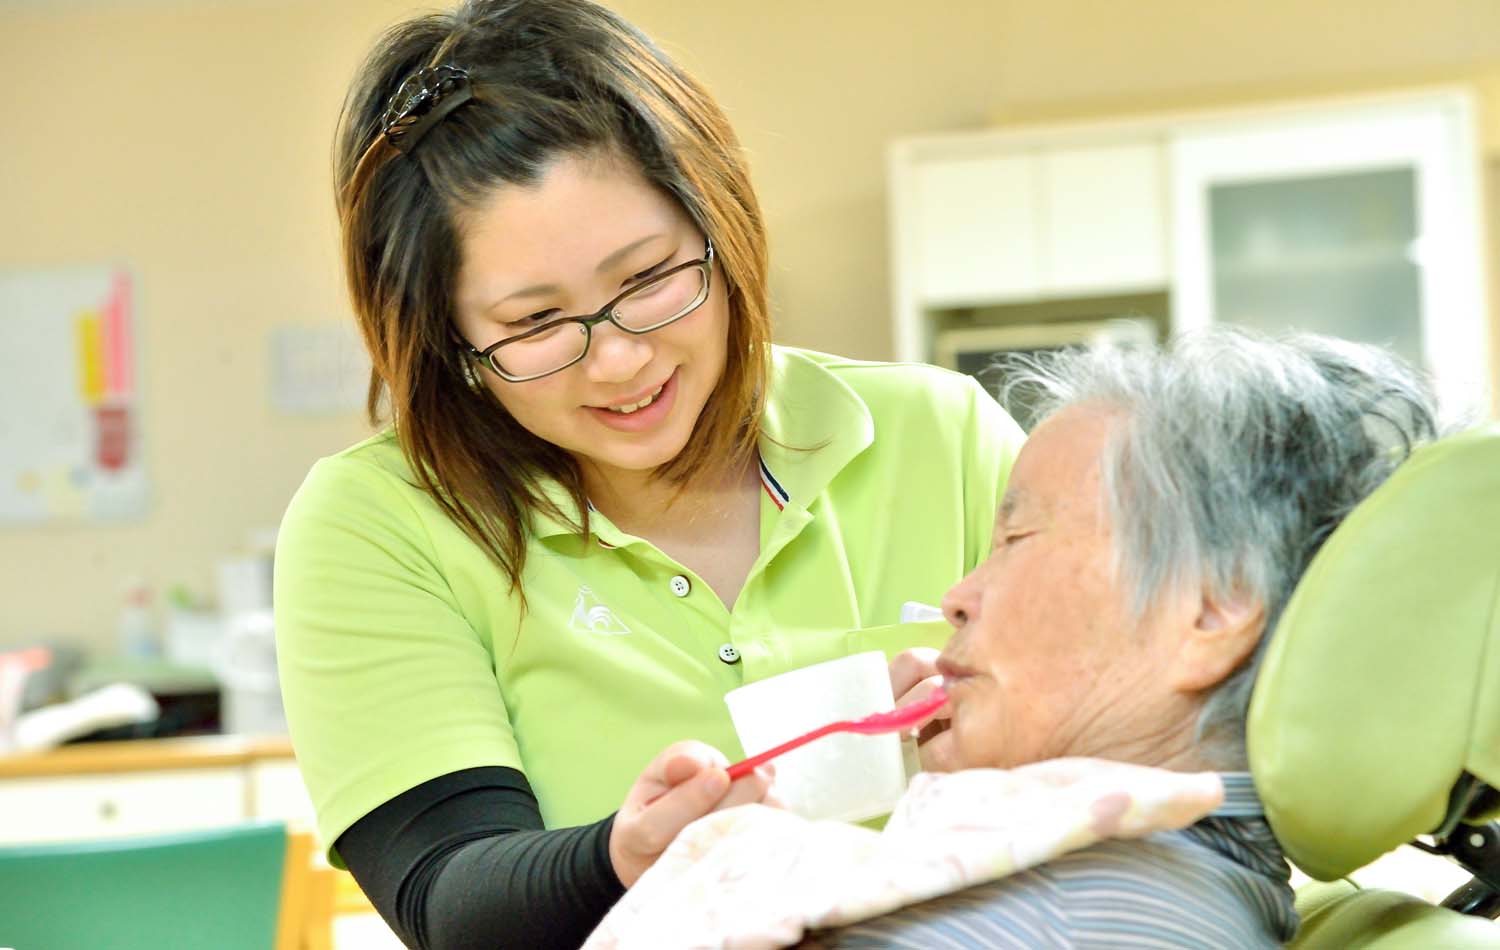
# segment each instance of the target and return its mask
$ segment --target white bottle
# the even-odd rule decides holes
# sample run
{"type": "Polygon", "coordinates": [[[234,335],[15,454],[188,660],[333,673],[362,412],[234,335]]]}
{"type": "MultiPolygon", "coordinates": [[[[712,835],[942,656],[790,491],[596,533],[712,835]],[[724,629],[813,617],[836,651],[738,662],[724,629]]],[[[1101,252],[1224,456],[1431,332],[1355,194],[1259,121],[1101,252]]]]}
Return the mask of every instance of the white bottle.
{"type": "Polygon", "coordinates": [[[150,587],[142,580],[132,580],[126,587],[118,623],[118,649],[122,655],[137,658],[149,658],[158,656],[160,652],[151,610],[152,595],[150,587]]]}

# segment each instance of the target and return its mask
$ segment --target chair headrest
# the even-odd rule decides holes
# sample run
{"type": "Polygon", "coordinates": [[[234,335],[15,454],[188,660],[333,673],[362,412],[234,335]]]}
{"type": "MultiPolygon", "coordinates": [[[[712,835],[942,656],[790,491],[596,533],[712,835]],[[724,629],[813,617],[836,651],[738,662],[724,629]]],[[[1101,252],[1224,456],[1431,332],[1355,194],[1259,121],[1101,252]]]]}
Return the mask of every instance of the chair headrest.
{"type": "Polygon", "coordinates": [[[1432,832],[1445,822],[1454,785],[1466,771],[1491,786],[1500,787],[1500,424],[1437,441],[1418,450],[1331,535],[1299,583],[1270,641],[1254,691],[1247,726],[1249,760],[1271,824],[1289,858],[1315,878],[1330,880],[1344,875],[1416,836],[1432,832]]]}

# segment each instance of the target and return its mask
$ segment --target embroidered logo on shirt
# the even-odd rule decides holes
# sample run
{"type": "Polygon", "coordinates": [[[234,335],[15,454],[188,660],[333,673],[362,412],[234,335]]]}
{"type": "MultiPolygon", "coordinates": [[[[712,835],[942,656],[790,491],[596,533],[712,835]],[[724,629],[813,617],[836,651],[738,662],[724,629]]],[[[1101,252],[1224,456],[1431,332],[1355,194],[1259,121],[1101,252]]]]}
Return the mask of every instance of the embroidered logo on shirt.
{"type": "Polygon", "coordinates": [[[605,636],[629,635],[631,631],[613,613],[608,607],[600,603],[589,587],[580,586],[570,623],[570,631],[605,636]]]}

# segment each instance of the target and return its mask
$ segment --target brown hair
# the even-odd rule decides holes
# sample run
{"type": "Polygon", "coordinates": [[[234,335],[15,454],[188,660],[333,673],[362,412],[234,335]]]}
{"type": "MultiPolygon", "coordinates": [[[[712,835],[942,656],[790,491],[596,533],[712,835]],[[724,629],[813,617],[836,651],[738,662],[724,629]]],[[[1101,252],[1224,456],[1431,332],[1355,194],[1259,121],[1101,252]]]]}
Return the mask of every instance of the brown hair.
{"type": "Polygon", "coordinates": [[[387,409],[402,451],[420,485],[495,561],[519,590],[529,512],[543,511],[586,533],[588,513],[579,466],[569,453],[535,436],[513,419],[489,390],[468,381],[475,368],[454,338],[452,290],[460,264],[458,217],[504,185],[533,185],[559,157],[612,151],[637,165],[647,181],[679,202],[715,246],[725,278],[730,313],[726,367],[684,450],[656,475],[679,485],[695,474],[748,464],[755,453],[768,370],[767,254],[763,221],[735,135],[709,93],[615,13],[587,0],[470,0],[453,11],[409,20],[387,31],[363,65],[345,102],[336,139],[335,173],[345,264],[352,301],[373,365],[367,403],[370,420],[380,425],[387,409]],[[402,81],[423,67],[442,64],[467,70],[474,98],[436,124],[406,156],[382,135],[380,118],[402,81]],[[576,518],[551,503],[539,486],[548,477],[558,480],[575,502],[576,518]]]}

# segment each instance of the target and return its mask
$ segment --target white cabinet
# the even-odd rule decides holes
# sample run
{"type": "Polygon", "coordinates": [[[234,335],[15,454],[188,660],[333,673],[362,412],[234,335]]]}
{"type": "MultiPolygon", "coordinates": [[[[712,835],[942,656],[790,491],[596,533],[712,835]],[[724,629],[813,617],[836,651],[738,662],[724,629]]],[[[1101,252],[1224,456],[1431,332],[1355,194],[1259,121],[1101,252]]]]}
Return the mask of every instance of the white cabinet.
{"type": "Polygon", "coordinates": [[[314,811],[299,769],[293,759],[264,759],[251,762],[247,767],[246,776],[248,797],[247,808],[249,817],[285,821],[299,826],[312,827],[315,822],[314,811]]]}
{"type": "Polygon", "coordinates": [[[1032,155],[967,157],[914,164],[909,181],[918,293],[924,303],[940,305],[1034,296],[1041,291],[1041,250],[1037,241],[1040,220],[1038,163],[1032,155]]]}
{"type": "Polygon", "coordinates": [[[1172,135],[1174,237],[1178,247],[1172,297],[1174,329],[1185,330],[1217,321],[1268,331],[1299,329],[1386,344],[1432,373],[1444,402],[1485,407],[1490,366],[1472,104],[1464,94],[1445,94],[1275,111],[1225,120],[1184,123],[1172,135]]]}
{"type": "Polygon", "coordinates": [[[1173,333],[1223,321],[1264,330],[1299,329],[1390,345],[1432,372],[1445,403],[1488,406],[1494,377],[1485,285],[1473,95],[1458,88],[1330,101],[931,136],[894,142],[889,154],[894,345],[898,360],[931,360],[938,327],[960,334],[1016,304],[1045,304],[1049,320],[1063,311],[1098,318],[1085,299],[1147,294],[1169,301],[1173,333]]]}
{"type": "Polygon", "coordinates": [[[1043,288],[1047,297],[1084,296],[1160,289],[1167,281],[1165,153],[1160,141],[1144,141],[1090,147],[1056,148],[1040,153],[1043,206],[1042,236],[1043,288]]]}
{"type": "Polygon", "coordinates": [[[88,839],[204,829],[245,820],[245,788],[242,769],[233,767],[140,772],[116,775],[25,777],[0,781],[0,842],[15,843],[88,839]]]}
{"type": "Polygon", "coordinates": [[[313,811],[287,739],[210,736],[193,738],[76,744],[45,752],[0,758],[0,846],[14,843],[93,839],[183,831],[222,826],[256,819],[279,820],[304,829],[313,827],[313,811]]]}
{"type": "Polygon", "coordinates": [[[1049,135],[986,132],[895,142],[890,157],[897,358],[929,358],[928,315],[940,310],[1077,296],[1129,293],[1165,288],[1167,277],[1164,143],[1159,136],[1141,135],[1077,142],[1049,135]]]}

